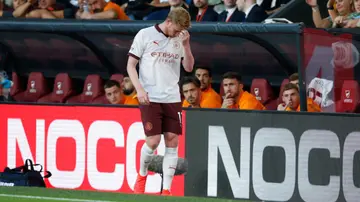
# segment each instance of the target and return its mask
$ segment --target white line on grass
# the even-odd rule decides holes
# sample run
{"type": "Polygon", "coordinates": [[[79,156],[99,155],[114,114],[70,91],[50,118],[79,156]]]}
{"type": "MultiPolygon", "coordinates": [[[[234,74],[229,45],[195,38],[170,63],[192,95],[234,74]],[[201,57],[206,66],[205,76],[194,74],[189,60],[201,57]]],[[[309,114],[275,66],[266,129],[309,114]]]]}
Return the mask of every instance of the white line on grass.
{"type": "Polygon", "coordinates": [[[115,202],[115,201],[97,200],[80,199],[72,198],[66,198],[48,197],[39,196],[23,195],[5,194],[0,194],[0,197],[6,197],[21,198],[34,199],[45,200],[62,201],[82,202],[115,202]]]}

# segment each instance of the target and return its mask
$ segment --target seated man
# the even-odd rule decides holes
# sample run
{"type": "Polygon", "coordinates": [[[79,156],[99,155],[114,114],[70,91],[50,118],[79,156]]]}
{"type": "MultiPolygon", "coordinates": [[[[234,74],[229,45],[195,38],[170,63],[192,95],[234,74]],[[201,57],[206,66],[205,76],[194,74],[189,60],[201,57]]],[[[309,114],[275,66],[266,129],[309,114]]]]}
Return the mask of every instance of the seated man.
{"type": "Polygon", "coordinates": [[[225,96],[225,97],[223,101],[222,108],[233,109],[259,110],[264,110],[265,108],[261,103],[261,102],[257,100],[255,96],[248,92],[243,90],[243,86],[241,76],[239,75],[235,72],[228,72],[223,75],[223,85],[225,96]]]}
{"type": "Polygon", "coordinates": [[[217,100],[215,99],[211,99],[211,97],[205,97],[201,91],[200,86],[200,81],[195,77],[184,77],[181,82],[181,86],[182,92],[185,98],[185,99],[182,106],[184,107],[197,108],[219,108],[221,107],[221,103],[217,100]]]}
{"type": "MultiPolygon", "coordinates": [[[[299,90],[299,78],[298,73],[293,73],[295,74],[290,75],[289,80],[289,82],[297,86],[299,90]]],[[[277,110],[281,110],[279,111],[285,110],[286,106],[286,104],[285,103],[281,103],[280,105],[279,103],[277,110]]],[[[308,97],[307,100],[307,104],[314,105],[318,105],[314,100],[308,97]]],[[[319,108],[321,107],[319,106],[318,106],[319,108]]]]}
{"type": "MultiPolygon", "coordinates": [[[[131,99],[133,100],[127,98],[126,96],[124,99],[122,92],[119,82],[118,82],[114,80],[110,80],[105,83],[104,87],[106,99],[112,104],[119,104],[132,105],[136,105],[139,103],[135,101],[134,100],[135,98],[131,99]]],[[[134,98],[136,96],[135,94],[134,98]]]]}
{"type": "MultiPolygon", "coordinates": [[[[285,85],[282,93],[282,98],[285,103],[285,107],[280,111],[300,111],[300,98],[298,86],[292,83],[289,83],[285,85]]],[[[321,111],[320,107],[316,104],[312,102],[308,102],[307,105],[307,111],[310,112],[319,112],[321,111]]]]}
{"type": "Polygon", "coordinates": [[[124,104],[127,105],[139,105],[139,101],[138,101],[136,92],[135,88],[132,83],[129,77],[127,76],[125,77],[124,77],[121,85],[123,94],[124,96],[124,104]]]}
{"type": "MultiPolygon", "coordinates": [[[[222,99],[220,95],[211,87],[212,79],[212,74],[211,69],[210,69],[206,67],[197,67],[195,70],[195,77],[197,77],[200,82],[201,85],[200,88],[202,92],[202,96],[204,99],[211,100],[216,100],[216,102],[221,103],[222,101],[222,99]]],[[[189,105],[185,98],[184,105],[189,105]]]]}

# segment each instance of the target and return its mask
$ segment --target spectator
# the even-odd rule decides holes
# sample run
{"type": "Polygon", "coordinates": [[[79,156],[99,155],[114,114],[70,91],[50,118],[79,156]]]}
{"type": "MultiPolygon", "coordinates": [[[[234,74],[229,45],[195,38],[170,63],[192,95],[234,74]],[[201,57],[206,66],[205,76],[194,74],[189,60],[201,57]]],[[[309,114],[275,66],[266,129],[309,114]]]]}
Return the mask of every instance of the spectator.
{"type": "Polygon", "coordinates": [[[75,13],[77,12],[77,8],[66,8],[63,10],[45,9],[37,9],[33,10],[26,15],[27,18],[33,18],[50,19],[57,19],[55,18],[64,19],[71,19],[75,18],[75,13]]]}
{"type": "Polygon", "coordinates": [[[75,17],[82,19],[112,19],[125,20],[129,20],[129,18],[125,13],[120,6],[112,2],[111,1],[107,2],[104,0],[89,0],[88,3],[89,8],[90,12],[87,12],[83,10],[83,3],[80,4],[80,8],[77,13],[75,17]]]}
{"type": "Polygon", "coordinates": [[[167,18],[168,14],[172,8],[181,7],[188,9],[187,5],[185,4],[183,0],[169,0],[169,2],[170,8],[165,8],[158,11],[153,12],[148,15],[145,19],[148,20],[165,20],[167,18]]]}
{"type": "MultiPolygon", "coordinates": [[[[285,107],[277,110],[282,111],[300,111],[300,99],[299,90],[297,85],[292,83],[289,83],[284,86],[284,89],[282,93],[282,100],[284,101],[285,105],[285,107]]],[[[320,107],[312,102],[308,102],[307,105],[307,111],[310,112],[321,112],[321,111],[320,107]]]]}
{"type": "Polygon", "coordinates": [[[106,0],[89,0],[88,2],[89,12],[83,10],[83,1],[79,2],[79,9],[72,8],[68,8],[63,10],[55,10],[41,9],[35,10],[29,13],[28,18],[44,18],[48,19],[59,18],[72,18],[76,17],[78,19],[101,19],[105,20],[106,19],[110,19],[129,20],[129,17],[125,13],[120,6],[112,2],[106,2],[106,0]]]}
{"type": "MultiPolygon", "coordinates": [[[[32,0],[28,1],[24,4],[18,9],[16,9],[13,13],[14,16],[19,16],[26,15],[27,18],[42,18],[42,15],[46,15],[48,13],[55,11],[60,11],[65,9],[64,5],[57,3],[56,0],[38,0],[40,1],[32,0]],[[44,11],[43,13],[42,11],[43,9],[44,11]]],[[[51,18],[53,17],[48,17],[51,18]]]]}
{"type": "Polygon", "coordinates": [[[131,79],[127,76],[125,77],[124,77],[121,85],[123,94],[124,96],[124,101],[123,101],[125,105],[139,105],[139,100],[138,102],[136,91],[134,86],[131,81],[131,79]]]}
{"type": "Polygon", "coordinates": [[[208,1],[209,0],[193,0],[194,6],[191,6],[189,10],[190,10],[191,18],[192,21],[200,22],[205,21],[217,21],[218,17],[218,13],[215,12],[213,6],[209,6],[208,1]]]}
{"type": "MultiPolygon", "coordinates": [[[[360,27],[359,20],[360,22],[360,0],[354,0],[353,3],[353,7],[354,13],[350,14],[351,16],[352,14],[352,20],[351,17],[337,16],[338,13],[333,10],[335,10],[334,6],[332,9],[332,13],[331,18],[334,19],[334,24],[339,27],[344,26],[342,27],[351,28],[360,27]]],[[[331,9],[332,8],[328,6],[328,8],[329,8],[331,9]]],[[[330,11],[329,9],[329,13],[330,15],[330,11]]],[[[334,4],[336,5],[335,2],[334,4]]],[[[333,27],[335,27],[334,25],[333,27]]]]}
{"type": "Polygon", "coordinates": [[[222,108],[235,109],[239,109],[244,110],[242,109],[251,110],[264,110],[265,108],[256,98],[255,96],[243,90],[243,86],[241,76],[239,75],[235,72],[228,72],[223,75],[223,85],[225,96],[224,100],[223,101],[222,108]]]}
{"type": "Polygon", "coordinates": [[[245,18],[245,14],[241,11],[238,10],[236,6],[236,0],[223,0],[225,8],[225,9],[218,17],[218,21],[223,22],[243,22],[245,18]]]}
{"type": "Polygon", "coordinates": [[[181,82],[181,87],[183,95],[185,99],[182,106],[184,107],[197,108],[220,108],[221,106],[221,102],[217,101],[219,100],[212,99],[209,97],[205,97],[201,91],[200,87],[201,85],[199,80],[195,77],[184,77],[181,82]]]}
{"type": "Polygon", "coordinates": [[[256,0],[237,0],[236,2],[238,10],[244,12],[245,14],[245,18],[244,22],[261,22],[265,20],[268,16],[263,8],[262,8],[256,4],[256,0]]]}
{"type": "Polygon", "coordinates": [[[12,8],[14,9],[6,10],[0,10],[0,15],[1,17],[10,18],[16,18],[25,17],[26,14],[29,7],[35,3],[36,3],[36,0],[13,0],[12,3],[12,8]]]}
{"type": "MultiPolygon", "coordinates": [[[[354,11],[351,5],[351,0],[338,0],[336,3],[337,13],[338,11],[339,16],[342,16],[341,21],[337,21],[334,26],[345,27],[352,27],[354,22],[355,21],[351,21],[355,19],[359,16],[359,14],[355,12],[356,13],[352,12],[354,11]]],[[[322,18],[320,12],[317,2],[317,0],[306,0],[307,4],[312,7],[312,15],[313,21],[316,27],[319,28],[329,28],[333,27],[333,22],[330,16],[326,18],[322,18]]],[[[328,7],[328,11],[334,9],[333,6],[329,5],[327,5],[332,7],[328,7]]]]}

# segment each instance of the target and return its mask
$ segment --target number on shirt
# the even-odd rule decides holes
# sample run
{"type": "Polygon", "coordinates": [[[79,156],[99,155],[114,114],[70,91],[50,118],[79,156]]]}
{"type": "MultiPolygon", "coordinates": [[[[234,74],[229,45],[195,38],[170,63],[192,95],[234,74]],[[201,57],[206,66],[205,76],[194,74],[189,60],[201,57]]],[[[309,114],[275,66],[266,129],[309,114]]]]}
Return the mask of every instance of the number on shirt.
{"type": "Polygon", "coordinates": [[[182,124],[182,112],[178,112],[179,120],[181,126],[182,124]]]}

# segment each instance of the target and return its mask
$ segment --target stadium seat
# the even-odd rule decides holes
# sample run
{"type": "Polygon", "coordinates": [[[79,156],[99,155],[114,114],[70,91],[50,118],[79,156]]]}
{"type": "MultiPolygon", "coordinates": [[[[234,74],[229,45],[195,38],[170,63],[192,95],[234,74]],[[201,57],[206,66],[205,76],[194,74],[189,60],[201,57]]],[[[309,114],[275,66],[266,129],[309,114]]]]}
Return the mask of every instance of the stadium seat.
{"type": "Polygon", "coordinates": [[[41,97],[45,95],[49,92],[46,80],[41,72],[31,72],[29,76],[27,85],[27,89],[23,92],[21,92],[17,94],[13,97],[16,101],[25,102],[35,102],[41,97]]]}
{"type": "Polygon", "coordinates": [[[336,102],[336,112],[355,112],[359,104],[359,85],[357,81],[353,80],[345,80],[342,86],[341,93],[341,98],[340,100],[336,102]]]}
{"type": "Polygon", "coordinates": [[[50,94],[46,95],[38,100],[38,102],[42,102],[59,103],[65,103],[66,99],[70,97],[74,93],[72,85],[72,81],[68,74],[66,73],[61,73],[56,76],[54,83],[53,91],[50,94]]]}
{"type": "Polygon", "coordinates": [[[282,83],[281,84],[280,89],[279,96],[277,100],[277,105],[281,104],[282,102],[283,104],[282,98],[282,94],[284,87],[288,82],[289,84],[289,79],[284,79],[282,83]]]}
{"type": "MultiPolygon", "coordinates": [[[[96,104],[110,104],[106,98],[104,94],[103,96],[99,97],[92,101],[94,102],[91,103],[96,104]]],[[[110,80],[114,80],[119,82],[119,83],[121,87],[122,83],[124,76],[121,74],[113,74],[110,78],[110,80]]]]}
{"type": "Polygon", "coordinates": [[[99,75],[91,74],[93,75],[88,75],[84,83],[83,92],[79,95],[74,96],[69,98],[66,103],[91,103],[97,98],[103,95],[103,82],[100,76],[99,75]]]}
{"type": "Polygon", "coordinates": [[[265,106],[267,110],[276,110],[277,108],[277,102],[274,98],[272,89],[269,83],[266,79],[261,78],[257,78],[252,80],[251,88],[251,92],[256,98],[258,100],[265,106]]]}
{"type": "Polygon", "coordinates": [[[110,78],[110,80],[114,80],[119,82],[120,84],[120,86],[122,82],[124,77],[122,74],[113,74],[110,78]]]}
{"type": "Polygon", "coordinates": [[[23,87],[22,89],[22,84],[21,80],[16,72],[12,72],[12,79],[11,79],[13,83],[13,85],[10,90],[10,94],[12,98],[13,97],[17,94],[24,91],[23,87]]]}

